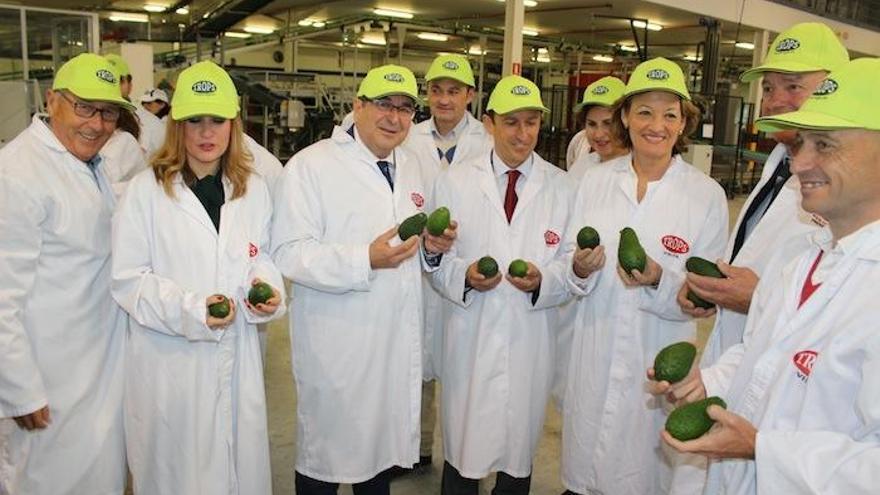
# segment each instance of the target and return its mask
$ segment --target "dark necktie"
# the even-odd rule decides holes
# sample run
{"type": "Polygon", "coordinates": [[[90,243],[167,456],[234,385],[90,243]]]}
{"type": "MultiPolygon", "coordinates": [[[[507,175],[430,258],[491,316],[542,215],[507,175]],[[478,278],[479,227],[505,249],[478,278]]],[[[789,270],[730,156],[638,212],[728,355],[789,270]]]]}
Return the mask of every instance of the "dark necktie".
{"type": "Polygon", "coordinates": [[[390,162],[383,160],[377,161],[377,163],[380,170],[385,177],[392,191],[394,190],[393,179],[391,175],[389,165],[390,167],[390,162]]]}
{"type": "Polygon", "coordinates": [[[445,152],[439,148],[437,149],[439,157],[442,162],[445,157],[447,164],[451,164],[454,157],[456,146],[452,146],[447,150],[445,152]]]}
{"type": "Polygon", "coordinates": [[[766,207],[760,214],[763,215],[768,210],[786,182],[791,175],[790,166],[790,158],[787,154],[777,167],[773,174],[757,194],[747,210],[738,228],[730,260],[732,264],[745,241],[747,226],[751,221],[752,217],[758,214],[759,209],[769,196],[769,200],[766,207]]]}
{"type": "Polygon", "coordinates": [[[521,174],[522,173],[516,170],[511,170],[505,173],[508,175],[508,181],[504,203],[504,208],[508,222],[510,224],[518,199],[515,189],[516,183],[521,174]]]}

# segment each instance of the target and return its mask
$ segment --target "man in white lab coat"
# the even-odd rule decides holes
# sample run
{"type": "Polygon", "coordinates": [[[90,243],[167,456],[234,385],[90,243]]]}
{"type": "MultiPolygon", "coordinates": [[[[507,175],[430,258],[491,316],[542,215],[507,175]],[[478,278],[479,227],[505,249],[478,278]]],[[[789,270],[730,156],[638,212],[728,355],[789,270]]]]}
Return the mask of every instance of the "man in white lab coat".
{"type": "Polygon", "coordinates": [[[456,213],[460,227],[456,246],[444,257],[439,270],[433,273],[433,284],[449,301],[443,332],[441,416],[445,458],[441,492],[445,495],[477,495],[479,480],[497,471],[494,494],[528,494],[533,460],[540,436],[553,373],[557,306],[571,297],[566,285],[565,276],[573,246],[562,241],[569,215],[571,187],[564,173],[534,153],[545,108],[536,84],[516,75],[501,79],[490,96],[484,121],[489,134],[493,136],[494,146],[480,155],[442,173],[435,186],[435,201],[456,213]],[[488,255],[497,260],[498,272],[487,277],[478,271],[478,259],[488,255]],[[527,271],[520,275],[506,275],[508,264],[517,259],[525,260],[527,271]]]}
{"type": "Polygon", "coordinates": [[[663,432],[663,439],[681,451],[703,454],[718,461],[711,462],[704,494],[790,494],[801,493],[864,494],[877,492],[876,474],[880,464],[880,334],[876,330],[880,313],[873,290],[880,279],[880,92],[876,83],[880,76],[880,59],[857,59],[832,72],[799,111],[758,119],[758,128],[766,131],[799,130],[793,146],[792,172],[798,176],[804,209],[828,220],[828,228],[810,234],[807,249],[789,243],[771,260],[758,286],[748,317],[743,342],[728,349],[715,365],[701,370],[695,366],[685,380],[670,387],[664,381],[651,387],[676,402],[689,402],[717,394],[727,401],[729,411],[712,405],[708,415],[719,422],[706,436],[682,443],[663,432]]]}
{"type": "Polygon", "coordinates": [[[120,113],[132,108],[120,95],[118,75],[105,58],[92,54],[80,54],[59,69],[47,96],[49,119],[35,116],[31,126],[0,150],[0,361],[0,493],[19,495],[77,493],[122,494],[125,486],[125,453],[122,424],[124,316],[110,295],[110,251],[111,217],[115,203],[112,188],[104,173],[99,151],[114,132],[120,113]]]}
{"type": "MultiPolygon", "coordinates": [[[[431,114],[431,118],[412,127],[404,146],[415,158],[420,166],[431,210],[442,205],[435,202],[431,196],[435,180],[441,172],[481,154],[492,143],[482,124],[467,111],[468,105],[473,101],[475,84],[473,72],[466,57],[459,55],[440,55],[434,59],[426,75],[428,97],[427,101],[431,114]]],[[[431,466],[436,415],[435,392],[436,380],[440,375],[442,314],[442,298],[426,279],[424,286],[424,352],[423,371],[425,380],[422,390],[422,412],[420,454],[419,461],[415,468],[421,470],[431,466]]]]}
{"type": "MultiPolygon", "coordinates": [[[[786,244],[800,241],[806,247],[806,233],[819,230],[825,221],[800,207],[800,193],[797,178],[789,170],[789,148],[794,138],[794,132],[784,131],[770,135],[779,142],[773,150],[763,168],[761,179],[744,204],[719,266],[728,278],[718,279],[690,274],[677,297],[683,311],[697,317],[711,316],[717,310],[696,308],[686,297],[688,289],[718,305],[718,314],[702,357],[702,365],[712,365],[726,349],[741,342],[746,319],[756,284],[770,258],[786,244]]],[[[763,64],[746,71],[741,78],[746,83],[762,77],[763,96],[761,103],[761,114],[766,117],[797,110],[819,85],[830,70],[849,61],[847,51],[829,27],[819,23],[801,23],[780,33],[773,42],[763,64]]],[[[675,467],[672,495],[685,495],[698,491],[705,481],[705,465],[700,458],[692,457],[689,462],[675,467]]]]}
{"type": "MultiPolygon", "coordinates": [[[[355,494],[389,494],[389,480],[385,471],[394,466],[410,467],[418,462],[420,397],[422,380],[422,256],[415,256],[420,249],[420,235],[399,241],[396,224],[424,209],[426,193],[418,166],[400,145],[407,136],[418,100],[417,85],[411,70],[390,64],[372,69],[361,83],[354,104],[354,124],[347,128],[336,127],[332,136],[301,151],[290,160],[278,184],[273,232],[273,255],[280,270],[295,286],[291,319],[292,359],[298,394],[296,488],[299,495],[337,493],[338,483],[352,483],[355,494]]],[[[448,250],[455,232],[449,229],[442,237],[424,236],[426,252],[440,253],[448,250]]]]}

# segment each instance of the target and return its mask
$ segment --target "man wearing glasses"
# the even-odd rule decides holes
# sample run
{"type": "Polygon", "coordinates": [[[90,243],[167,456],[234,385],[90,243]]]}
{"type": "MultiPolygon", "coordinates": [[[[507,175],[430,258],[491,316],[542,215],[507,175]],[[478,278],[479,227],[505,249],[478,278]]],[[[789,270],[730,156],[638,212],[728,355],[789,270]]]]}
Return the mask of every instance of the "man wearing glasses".
{"type": "Polygon", "coordinates": [[[84,493],[121,494],[125,485],[125,457],[122,423],[122,374],[125,319],[110,295],[110,245],[113,192],[103,172],[99,151],[115,130],[120,113],[133,108],[121,97],[118,75],[104,57],[83,53],[61,66],[47,96],[48,118],[35,116],[31,125],[0,151],[0,364],[0,493],[33,494],[84,493]]]}
{"type": "Polygon", "coordinates": [[[415,256],[423,242],[425,254],[447,252],[455,235],[449,228],[442,236],[415,235],[401,242],[396,229],[399,223],[426,208],[424,184],[417,163],[399,146],[408,134],[418,100],[417,85],[410,69],[388,65],[371,69],[361,83],[354,104],[354,124],[335,128],[333,135],[295,154],[277,183],[272,252],[277,265],[295,285],[290,321],[294,372],[298,394],[297,429],[296,494],[336,494],[340,483],[352,483],[355,495],[389,494],[389,467],[414,465],[419,459],[420,396],[422,379],[422,268],[429,266],[424,256],[415,256]]]}

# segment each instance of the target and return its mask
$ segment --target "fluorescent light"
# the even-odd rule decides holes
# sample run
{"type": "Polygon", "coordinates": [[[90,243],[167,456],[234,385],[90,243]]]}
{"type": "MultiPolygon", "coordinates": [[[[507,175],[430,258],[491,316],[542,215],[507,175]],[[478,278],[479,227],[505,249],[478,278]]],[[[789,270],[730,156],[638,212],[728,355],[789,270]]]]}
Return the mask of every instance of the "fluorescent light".
{"type": "Polygon", "coordinates": [[[226,37],[233,38],[250,38],[252,35],[248,33],[245,33],[228,31],[224,33],[225,38],[226,37]]]}
{"type": "Polygon", "coordinates": [[[593,61],[604,62],[613,62],[614,58],[610,56],[606,55],[599,54],[592,57],[593,61]]]}
{"type": "Polygon", "coordinates": [[[146,4],[143,8],[144,10],[149,12],[156,13],[164,12],[167,8],[167,7],[163,5],[153,4],[146,4]]]}
{"type": "Polygon", "coordinates": [[[487,51],[483,51],[479,45],[474,45],[469,48],[469,49],[468,53],[472,55],[484,55],[489,52],[487,51]]]}
{"type": "MultiPolygon", "coordinates": [[[[525,7],[536,7],[538,4],[536,0],[523,0],[523,3],[525,7]]],[[[504,0],[496,0],[499,2],[503,3],[506,1],[504,0]]]]}
{"type": "Polygon", "coordinates": [[[694,62],[698,62],[700,59],[697,58],[696,55],[686,54],[683,57],[685,60],[694,62]]]}
{"type": "Polygon", "coordinates": [[[361,37],[360,42],[365,44],[382,46],[386,45],[386,42],[384,34],[379,32],[368,32],[361,37]]]}
{"type": "Polygon", "coordinates": [[[312,23],[312,27],[319,28],[324,27],[326,24],[326,22],[322,21],[316,21],[312,23]]]}
{"type": "Polygon", "coordinates": [[[551,58],[547,55],[539,55],[536,59],[537,62],[542,63],[549,63],[551,62],[551,58]]]}
{"type": "Polygon", "coordinates": [[[622,51],[627,52],[636,52],[639,50],[635,47],[630,45],[619,45],[619,49],[622,51]]]}
{"type": "Polygon", "coordinates": [[[523,28],[521,31],[523,35],[528,36],[538,36],[539,32],[535,29],[531,28],[523,28]]]}
{"type": "Polygon", "coordinates": [[[188,15],[189,13],[189,9],[185,7],[180,7],[182,8],[178,8],[175,12],[179,15],[188,15]]]}
{"type": "Polygon", "coordinates": [[[422,32],[417,34],[417,38],[424,40],[443,42],[447,42],[449,38],[447,35],[443,34],[428,32],[422,32]]]}
{"type": "Polygon", "coordinates": [[[313,22],[311,19],[303,19],[299,21],[298,20],[298,25],[301,26],[305,27],[310,26],[314,23],[313,22]]]}
{"type": "Polygon", "coordinates": [[[539,54],[545,54],[549,53],[548,49],[544,47],[541,47],[537,50],[539,54]]]}
{"type": "Polygon", "coordinates": [[[656,24],[650,22],[646,24],[644,21],[638,20],[634,20],[632,23],[634,27],[642,29],[647,26],[647,29],[653,31],[659,31],[663,29],[663,26],[656,24]]]}
{"type": "Polygon", "coordinates": [[[382,16],[393,17],[407,19],[411,19],[415,16],[411,13],[389,9],[380,8],[376,8],[372,10],[374,14],[382,16]]]}
{"type": "Polygon", "coordinates": [[[748,50],[754,50],[755,46],[754,44],[746,42],[739,42],[735,43],[735,47],[742,48],[748,50]]]}
{"type": "Polygon", "coordinates": [[[246,26],[243,30],[248,33],[259,34],[270,34],[275,32],[275,28],[267,26],[246,26]]]}
{"type": "Polygon", "coordinates": [[[116,12],[112,12],[109,16],[109,20],[116,22],[130,22],[145,23],[149,22],[149,17],[145,14],[126,13],[116,12]]]}

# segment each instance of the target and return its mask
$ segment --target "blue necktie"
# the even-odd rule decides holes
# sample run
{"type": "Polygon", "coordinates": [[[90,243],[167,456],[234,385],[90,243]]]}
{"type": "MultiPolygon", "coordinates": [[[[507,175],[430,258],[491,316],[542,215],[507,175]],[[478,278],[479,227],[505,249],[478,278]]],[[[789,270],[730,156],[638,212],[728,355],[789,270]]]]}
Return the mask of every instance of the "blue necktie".
{"type": "Polygon", "coordinates": [[[778,164],[773,174],[767,182],[758,193],[746,212],[736,234],[730,261],[732,264],[746,239],[746,231],[747,225],[753,216],[757,214],[757,210],[769,196],[769,203],[761,214],[762,215],[767,212],[788,179],[792,174],[790,170],[790,156],[786,154],[780,164],[778,164]]]}
{"type": "Polygon", "coordinates": [[[394,190],[393,179],[391,175],[389,165],[390,167],[390,162],[383,160],[377,161],[377,163],[380,170],[385,177],[392,191],[394,190]]]}
{"type": "Polygon", "coordinates": [[[456,146],[451,146],[445,153],[439,148],[437,148],[438,154],[441,161],[445,158],[448,164],[452,164],[451,163],[454,157],[456,146]]]}

